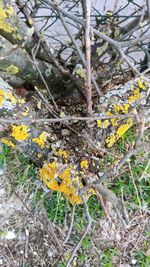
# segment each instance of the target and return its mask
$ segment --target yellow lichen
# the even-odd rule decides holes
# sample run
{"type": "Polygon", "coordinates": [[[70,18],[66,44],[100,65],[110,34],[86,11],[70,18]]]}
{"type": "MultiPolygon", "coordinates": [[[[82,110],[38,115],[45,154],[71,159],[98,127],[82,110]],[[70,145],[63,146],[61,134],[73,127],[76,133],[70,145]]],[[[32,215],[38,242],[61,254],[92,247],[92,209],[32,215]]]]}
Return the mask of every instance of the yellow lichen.
{"type": "Polygon", "coordinates": [[[13,37],[18,40],[22,40],[23,38],[20,34],[15,32],[14,34],[13,32],[13,37]]]}
{"type": "Polygon", "coordinates": [[[55,190],[64,194],[69,201],[74,205],[75,203],[80,204],[82,203],[82,201],[80,197],[77,193],[77,189],[75,187],[72,183],[71,174],[72,166],[69,166],[59,173],[59,169],[57,166],[55,161],[51,162],[53,163],[45,164],[39,172],[40,178],[49,189],[55,190]]]}
{"type": "Polygon", "coordinates": [[[138,84],[137,82],[139,88],[142,90],[146,90],[147,89],[146,84],[144,81],[140,80],[138,80],[138,84]]]}
{"type": "Polygon", "coordinates": [[[117,115],[119,112],[120,111],[126,114],[127,114],[130,107],[129,103],[127,103],[120,105],[114,104],[114,110],[117,115]]]}
{"type": "MultiPolygon", "coordinates": [[[[118,119],[114,118],[111,118],[110,121],[113,127],[114,126],[118,126],[118,119]]],[[[113,113],[109,111],[107,111],[106,114],[108,116],[113,116],[113,113]]]]}
{"type": "Polygon", "coordinates": [[[105,141],[106,141],[107,147],[112,147],[113,145],[116,141],[116,135],[113,133],[111,133],[111,135],[107,137],[105,141]]]}
{"type": "Polygon", "coordinates": [[[1,88],[0,90],[0,106],[2,106],[4,101],[5,101],[5,94],[3,90],[1,88]]]}
{"type": "Polygon", "coordinates": [[[89,165],[88,160],[82,160],[80,163],[81,170],[82,169],[88,169],[89,167],[89,165]]]}
{"type": "Polygon", "coordinates": [[[6,138],[2,138],[1,141],[2,143],[6,144],[6,145],[11,147],[15,147],[15,143],[14,145],[13,142],[12,142],[6,138]]]}
{"type": "Polygon", "coordinates": [[[110,111],[107,111],[106,114],[108,116],[112,116],[114,114],[110,111]]]}
{"type": "Polygon", "coordinates": [[[98,127],[103,129],[104,128],[108,127],[110,123],[109,122],[108,120],[104,120],[103,123],[101,120],[97,120],[97,125],[98,127]]]}
{"type": "Polygon", "coordinates": [[[4,8],[1,0],[0,3],[0,29],[5,31],[6,32],[11,33],[16,31],[16,27],[13,26],[10,21],[11,16],[13,16],[14,12],[13,7],[9,5],[7,5],[7,8],[4,8]]]}
{"type": "Polygon", "coordinates": [[[134,89],[133,92],[133,94],[128,97],[128,102],[131,103],[141,98],[141,94],[139,89],[134,89]]]}
{"type": "Polygon", "coordinates": [[[40,159],[42,158],[42,154],[40,153],[38,153],[37,158],[40,159]]]}
{"type": "Polygon", "coordinates": [[[17,100],[18,104],[24,104],[25,103],[25,99],[21,98],[20,99],[18,98],[17,100]]]}
{"type": "Polygon", "coordinates": [[[49,188],[53,190],[58,190],[59,186],[58,187],[58,183],[55,178],[57,171],[56,167],[56,163],[54,160],[53,162],[48,164],[44,164],[44,165],[40,171],[39,170],[40,179],[43,180],[44,184],[49,188]]]}
{"type": "Polygon", "coordinates": [[[119,126],[116,132],[117,133],[112,133],[111,135],[106,138],[106,141],[107,147],[112,147],[115,142],[126,133],[126,132],[133,124],[133,120],[130,118],[129,117],[126,121],[126,122],[119,126]]]}
{"type": "Polygon", "coordinates": [[[70,186],[71,182],[71,171],[72,167],[70,166],[66,168],[63,172],[59,174],[59,178],[62,179],[63,183],[62,181],[62,185],[64,182],[65,186],[70,186]]]}
{"type": "Polygon", "coordinates": [[[23,116],[27,116],[29,113],[29,108],[27,107],[25,107],[25,111],[23,112],[22,113],[23,116]]]}
{"type": "Polygon", "coordinates": [[[117,130],[116,134],[117,140],[124,135],[125,132],[132,126],[133,122],[134,121],[130,118],[128,118],[126,122],[127,123],[125,123],[120,126],[119,127],[117,130]]]}
{"type": "Polygon", "coordinates": [[[5,69],[6,72],[13,75],[17,74],[19,72],[19,68],[16,66],[12,64],[13,65],[11,65],[6,68],[5,69]]]}
{"type": "MultiPolygon", "coordinates": [[[[24,104],[25,102],[25,100],[23,99],[17,98],[13,95],[11,91],[10,90],[7,94],[7,96],[12,103],[15,104],[24,104]]],[[[23,113],[21,114],[25,116],[23,113]]],[[[29,109],[27,108],[26,108],[27,110],[29,109]]]]}
{"type": "Polygon", "coordinates": [[[44,148],[47,136],[47,134],[48,133],[45,132],[41,133],[39,137],[33,138],[32,137],[32,141],[36,143],[42,148],[44,148]]]}
{"type": "Polygon", "coordinates": [[[12,131],[11,136],[14,137],[15,140],[20,141],[21,141],[25,140],[29,138],[29,132],[28,134],[29,126],[25,125],[21,125],[17,126],[13,125],[12,127],[12,131]]]}
{"type": "Polygon", "coordinates": [[[68,151],[62,149],[58,149],[60,150],[54,152],[55,155],[61,157],[65,160],[67,160],[69,155],[68,151]]]}
{"type": "Polygon", "coordinates": [[[12,103],[16,104],[17,102],[17,100],[13,95],[11,91],[10,90],[7,94],[8,97],[12,103]]]}
{"type": "Polygon", "coordinates": [[[115,118],[113,118],[109,121],[111,121],[112,126],[118,126],[118,120],[115,118]]]}

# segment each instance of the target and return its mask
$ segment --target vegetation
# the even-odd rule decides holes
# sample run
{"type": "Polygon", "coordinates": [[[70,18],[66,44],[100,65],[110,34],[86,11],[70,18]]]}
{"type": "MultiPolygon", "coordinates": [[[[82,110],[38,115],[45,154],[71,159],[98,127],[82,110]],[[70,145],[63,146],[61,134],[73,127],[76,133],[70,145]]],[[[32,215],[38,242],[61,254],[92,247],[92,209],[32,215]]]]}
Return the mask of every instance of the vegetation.
{"type": "Polygon", "coordinates": [[[149,54],[149,25],[150,9],[148,1],[139,3],[129,1],[124,5],[116,0],[112,9],[112,1],[105,1],[103,8],[97,6],[96,2],[90,1],[18,1],[0,0],[0,168],[0,212],[2,219],[0,233],[1,245],[0,266],[41,267],[71,267],[75,266],[82,267],[86,266],[97,267],[150,267],[149,227],[150,157],[149,128],[149,102],[150,84],[148,64],[149,54]],[[112,10],[106,10],[109,3],[112,10]],[[132,13],[127,15],[130,8],[132,13]]]}

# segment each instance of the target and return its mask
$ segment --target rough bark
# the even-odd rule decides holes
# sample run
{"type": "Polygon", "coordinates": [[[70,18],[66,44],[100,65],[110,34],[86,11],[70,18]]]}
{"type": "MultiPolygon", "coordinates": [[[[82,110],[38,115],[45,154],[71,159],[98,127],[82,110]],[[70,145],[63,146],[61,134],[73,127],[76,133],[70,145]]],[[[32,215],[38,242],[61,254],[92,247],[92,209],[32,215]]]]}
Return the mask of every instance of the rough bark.
{"type": "MultiPolygon", "coordinates": [[[[1,70],[9,67],[8,65],[16,64],[19,69],[17,76],[26,80],[26,79],[33,84],[37,84],[45,88],[42,81],[41,76],[42,75],[45,81],[50,88],[51,92],[55,94],[58,97],[65,95],[72,95],[78,98],[83,94],[86,98],[84,90],[84,81],[73,76],[71,72],[68,68],[63,66],[62,63],[57,60],[51,52],[51,48],[44,38],[38,32],[35,27],[28,27],[19,17],[16,13],[12,6],[10,0],[2,1],[1,0],[0,7],[4,12],[4,18],[1,19],[0,26],[0,35],[5,38],[3,42],[6,43],[7,51],[4,52],[6,57],[10,47],[11,50],[10,44],[21,47],[19,49],[15,50],[11,53],[5,58],[1,58],[1,70]],[[37,69],[36,64],[40,67],[41,75],[37,69]],[[29,56],[26,55],[29,54],[33,63],[29,60],[29,56]],[[37,50],[35,55],[34,50],[37,50]],[[10,42],[9,45],[6,40],[10,42]],[[26,52],[20,51],[22,50],[26,52]]],[[[4,51],[5,50],[1,51],[1,56],[3,56],[4,51]]]]}
{"type": "MultiPolygon", "coordinates": [[[[38,71],[37,70],[36,65],[29,60],[26,55],[24,51],[20,48],[15,48],[15,46],[12,46],[12,44],[4,38],[0,36],[0,55],[1,61],[0,66],[0,70],[10,74],[14,74],[19,77],[25,80],[31,80],[33,84],[38,84],[43,87],[43,83],[41,79],[41,77],[38,71]]],[[[49,82],[49,77],[51,74],[50,66],[47,65],[43,62],[39,60],[36,60],[36,63],[41,71],[41,73],[46,81],[47,82],[49,82]],[[45,71],[48,70],[48,66],[49,68],[49,73],[45,71]]]]}

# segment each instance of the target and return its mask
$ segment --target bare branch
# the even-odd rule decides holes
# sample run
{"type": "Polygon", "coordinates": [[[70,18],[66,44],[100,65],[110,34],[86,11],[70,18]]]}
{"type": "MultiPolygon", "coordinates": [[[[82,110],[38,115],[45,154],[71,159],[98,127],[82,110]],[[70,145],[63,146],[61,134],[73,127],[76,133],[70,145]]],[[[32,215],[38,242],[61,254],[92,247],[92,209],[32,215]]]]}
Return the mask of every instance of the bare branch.
{"type": "Polygon", "coordinates": [[[31,118],[13,119],[7,119],[0,118],[0,123],[5,124],[11,124],[30,123],[36,123],[40,124],[45,123],[52,123],[74,121],[96,121],[100,119],[101,120],[109,119],[113,118],[122,119],[134,117],[136,117],[132,114],[121,115],[117,114],[119,115],[110,116],[92,117],[75,117],[77,116],[68,117],[70,116],[61,118],[60,117],[48,119],[46,118],[37,119],[31,118]]]}
{"type": "Polygon", "coordinates": [[[91,79],[91,52],[90,35],[90,15],[91,5],[90,0],[85,0],[86,11],[85,12],[86,16],[85,29],[85,37],[86,55],[86,75],[87,97],[87,110],[88,114],[92,114],[92,96],[91,79]]]}

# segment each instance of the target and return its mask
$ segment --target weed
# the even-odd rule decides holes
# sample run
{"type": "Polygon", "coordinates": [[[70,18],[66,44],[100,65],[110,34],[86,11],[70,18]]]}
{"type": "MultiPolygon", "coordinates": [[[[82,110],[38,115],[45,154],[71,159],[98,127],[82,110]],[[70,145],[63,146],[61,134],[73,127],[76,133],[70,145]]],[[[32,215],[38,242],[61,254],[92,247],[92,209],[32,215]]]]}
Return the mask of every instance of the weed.
{"type": "Polygon", "coordinates": [[[6,145],[4,145],[0,154],[0,166],[1,168],[5,168],[7,167],[8,172],[11,172],[11,176],[14,176],[15,178],[13,181],[16,186],[20,186],[24,184],[29,178],[33,181],[35,180],[36,174],[36,169],[34,165],[30,162],[29,158],[18,152],[14,151],[13,151],[6,145]]]}
{"type": "Polygon", "coordinates": [[[51,222],[54,222],[60,225],[63,224],[65,216],[66,204],[66,200],[64,196],[63,198],[63,195],[57,192],[53,192],[50,199],[47,195],[43,198],[43,202],[44,204],[51,222]]]}
{"type": "Polygon", "coordinates": [[[81,253],[80,253],[77,258],[80,264],[84,264],[85,261],[87,257],[85,256],[87,255],[85,255],[81,253]]]}
{"type": "Polygon", "coordinates": [[[65,267],[66,265],[66,263],[61,261],[60,263],[59,261],[57,267],[65,267]]]}
{"type": "MultiPolygon", "coordinates": [[[[131,176],[130,170],[121,175],[113,181],[113,183],[112,187],[111,187],[118,196],[118,198],[121,194],[122,191],[126,199],[127,199],[129,203],[132,203],[132,205],[138,205],[138,201],[136,191],[134,185],[134,184],[135,183],[141,200],[148,205],[150,204],[149,194],[150,190],[150,182],[149,180],[144,178],[144,176],[141,180],[141,177],[147,165],[147,161],[140,162],[140,165],[139,163],[132,160],[131,159],[130,163],[132,174],[131,176]],[[134,183],[133,183],[132,176],[133,174],[134,183]]],[[[147,167],[147,175],[149,171],[149,170],[147,167]]]]}
{"type": "Polygon", "coordinates": [[[96,196],[94,195],[90,197],[87,204],[88,204],[89,210],[91,217],[95,220],[104,216],[104,212],[99,202],[98,201],[96,196]]]}
{"type": "Polygon", "coordinates": [[[86,250],[89,250],[91,247],[92,246],[91,241],[89,236],[87,236],[83,239],[81,247],[86,250]]]}
{"type": "Polygon", "coordinates": [[[118,252],[116,248],[109,248],[105,250],[102,255],[102,266],[105,267],[113,267],[113,262],[112,264],[113,260],[113,259],[116,255],[117,257],[118,252]]]}
{"type": "Polygon", "coordinates": [[[139,250],[140,251],[136,251],[134,254],[134,256],[136,260],[139,267],[149,267],[150,265],[150,256],[146,256],[143,251],[139,250]]]}
{"type": "Polygon", "coordinates": [[[0,168],[3,168],[6,162],[7,158],[9,158],[9,154],[11,150],[7,145],[3,145],[2,150],[0,152],[0,168]]]}

